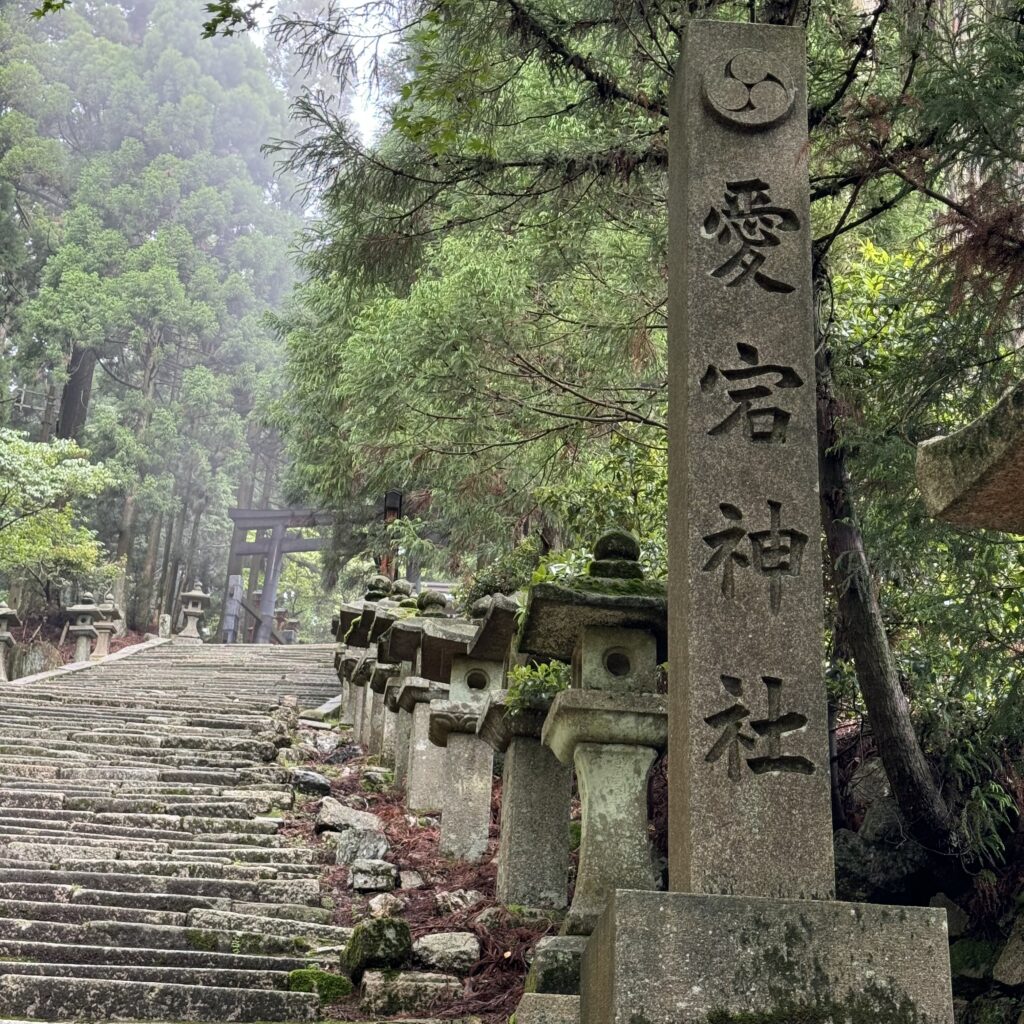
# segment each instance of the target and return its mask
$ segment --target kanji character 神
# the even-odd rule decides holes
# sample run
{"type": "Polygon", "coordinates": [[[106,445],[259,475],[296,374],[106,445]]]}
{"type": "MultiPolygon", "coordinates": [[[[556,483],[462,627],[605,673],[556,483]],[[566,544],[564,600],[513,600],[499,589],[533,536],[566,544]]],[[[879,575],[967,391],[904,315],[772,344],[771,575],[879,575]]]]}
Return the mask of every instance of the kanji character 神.
{"type": "Polygon", "coordinates": [[[769,500],[770,520],[769,530],[748,532],[741,524],[744,514],[735,506],[727,503],[719,504],[720,512],[734,524],[703,537],[704,543],[715,550],[701,570],[710,573],[722,567],[721,593],[728,598],[733,598],[735,590],[735,569],[751,567],[769,580],[769,600],[771,611],[776,614],[780,610],[782,597],[782,580],[784,576],[798,577],[801,571],[802,555],[809,538],[806,534],[794,529],[781,527],[781,503],[769,500]],[[746,554],[738,548],[745,538],[749,539],[751,555],[746,554]]]}

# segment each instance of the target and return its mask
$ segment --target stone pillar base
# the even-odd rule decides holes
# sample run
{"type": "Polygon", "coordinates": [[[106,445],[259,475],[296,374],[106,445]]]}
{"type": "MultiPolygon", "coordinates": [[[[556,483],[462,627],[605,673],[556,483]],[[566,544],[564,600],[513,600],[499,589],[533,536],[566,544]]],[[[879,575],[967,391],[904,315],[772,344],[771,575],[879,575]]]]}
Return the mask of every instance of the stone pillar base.
{"type": "Polygon", "coordinates": [[[613,895],[584,951],[581,978],[581,1024],[714,1024],[811,1021],[841,1024],[953,1024],[953,1013],[945,910],[941,909],[620,890],[613,895]]]}
{"type": "Polygon", "coordinates": [[[409,744],[406,789],[406,805],[410,812],[420,814],[439,811],[443,806],[443,796],[449,784],[446,768],[447,749],[431,744],[429,737],[430,707],[428,703],[417,703],[413,712],[409,744]]]}
{"type": "Polygon", "coordinates": [[[563,764],[535,737],[515,736],[509,742],[504,761],[497,894],[501,903],[559,909],[566,907],[568,890],[569,830],[572,769],[563,764]]]}
{"type": "Polygon", "coordinates": [[[490,745],[472,733],[453,733],[448,736],[446,766],[446,783],[441,822],[440,851],[443,855],[471,863],[479,862],[486,853],[489,834],[494,752],[490,745]]]}

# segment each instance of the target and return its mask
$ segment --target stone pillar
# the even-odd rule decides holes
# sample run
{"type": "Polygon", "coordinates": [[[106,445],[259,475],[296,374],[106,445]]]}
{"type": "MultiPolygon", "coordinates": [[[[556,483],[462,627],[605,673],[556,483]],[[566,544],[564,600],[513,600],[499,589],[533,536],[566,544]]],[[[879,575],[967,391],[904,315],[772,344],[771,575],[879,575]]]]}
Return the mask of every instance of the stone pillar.
{"type": "Polygon", "coordinates": [[[350,703],[353,726],[353,742],[359,743],[366,689],[365,685],[358,685],[350,679],[350,703]]]}
{"type": "Polygon", "coordinates": [[[533,736],[514,736],[509,742],[504,761],[497,891],[501,903],[556,909],[564,908],[568,901],[569,827],[573,772],[562,764],[533,736]]]}
{"type": "Polygon", "coordinates": [[[412,723],[412,713],[399,705],[396,714],[395,761],[395,787],[400,788],[405,788],[407,783],[412,723]]]}
{"type": "Polygon", "coordinates": [[[451,732],[447,738],[446,777],[442,810],[442,823],[440,851],[443,855],[470,863],[480,862],[486,852],[488,843],[493,772],[493,749],[475,736],[475,715],[472,732],[451,732]]]}
{"type": "MultiPolygon", "coordinates": [[[[389,679],[384,690],[384,706],[381,748],[381,761],[386,767],[396,768],[398,715],[397,696],[401,685],[402,679],[396,676],[389,679]]],[[[397,783],[397,770],[395,775],[397,783]]]]}
{"type": "Polygon", "coordinates": [[[380,756],[382,749],[385,709],[383,693],[368,687],[368,695],[370,699],[369,731],[366,743],[368,752],[372,756],[380,756]]]}
{"type": "Polygon", "coordinates": [[[932,908],[867,906],[830,902],[834,889],[825,685],[822,675],[822,612],[804,36],[800,28],[693,19],[687,23],[670,105],[669,240],[669,708],[670,884],[672,893],[616,890],[584,952],[581,973],[581,1024],[674,1024],[723,1020],[912,1021],[916,1024],[951,1024],[953,1017],[945,914],[932,908]]]}
{"type": "Polygon", "coordinates": [[[543,723],[551,702],[547,700],[536,700],[512,713],[506,709],[506,692],[500,691],[491,695],[481,715],[477,733],[504,756],[497,882],[497,896],[501,903],[557,909],[566,907],[568,892],[569,830],[572,785],[572,767],[561,763],[540,741],[543,723]]]}
{"type": "Polygon", "coordinates": [[[14,648],[15,641],[10,629],[21,625],[21,621],[16,611],[8,606],[4,599],[0,597],[0,683],[8,681],[7,666],[7,659],[8,651],[14,648]]]}
{"type": "Polygon", "coordinates": [[[421,702],[414,705],[411,724],[406,781],[406,806],[413,814],[435,813],[441,810],[447,785],[446,772],[446,750],[431,743],[429,736],[430,708],[428,703],[421,702]]]}

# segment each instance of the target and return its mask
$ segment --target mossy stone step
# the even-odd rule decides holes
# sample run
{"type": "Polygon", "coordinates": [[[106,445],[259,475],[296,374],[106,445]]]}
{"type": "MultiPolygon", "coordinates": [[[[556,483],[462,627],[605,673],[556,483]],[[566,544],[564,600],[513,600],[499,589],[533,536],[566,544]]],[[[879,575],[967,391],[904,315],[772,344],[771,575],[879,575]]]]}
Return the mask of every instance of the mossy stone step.
{"type": "Polygon", "coordinates": [[[256,1021],[310,1021],[316,1019],[319,1003],[317,995],[270,990],[208,987],[148,982],[2,975],[0,979],[0,1014],[8,1018],[18,1014],[45,1020],[82,1021],[95,1020],[100,1006],[103,1018],[130,1020],[217,1021],[246,1019],[256,1021]]]}

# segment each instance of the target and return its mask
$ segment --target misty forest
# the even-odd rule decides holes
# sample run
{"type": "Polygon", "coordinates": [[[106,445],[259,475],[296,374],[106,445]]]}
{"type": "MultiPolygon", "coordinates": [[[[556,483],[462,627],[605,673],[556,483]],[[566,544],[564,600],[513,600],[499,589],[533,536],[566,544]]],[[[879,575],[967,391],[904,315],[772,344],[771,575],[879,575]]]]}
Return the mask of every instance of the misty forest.
{"type": "MultiPolygon", "coordinates": [[[[1023,1024],[1024,994],[1024,6],[1007,0],[0,0],[0,660],[11,726],[0,706],[0,1009],[9,1019],[126,1020],[456,1019],[533,1024],[660,1023],[658,1012],[599,1008],[585,945],[558,945],[595,927],[582,909],[603,863],[607,888],[834,900],[945,910],[956,1024],[1023,1024]],[[95,678],[93,697],[131,687],[133,658],[170,687],[172,649],[211,702],[209,716],[179,721],[147,749],[211,727],[239,695],[292,694],[308,709],[341,692],[333,712],[281,724],[267,757],[298,796],[251,812],[299,846],[336,838],[318,884],[335,902],[303,925],[325,945],[343,945],[342,964],[289,964],[283,1000],[198,1009],[95,992],[81,1005],[26,996],[31,970],[8,992],[5,962],[45,960],[37,944],[80,942],[70,932],[6,934],[5,919],[32,919],[36,888],[93,865],[99,838],[58,869],[56,851],[19,854],[16,807],[105,815],[126,842],[165,842],[163,815],[225,815],[229,744],[185,782],[221,810],[178,810],[166,791],[62,792],[61,805],[24,796],[34,710],[17,711],[18,700],[73,702],[73,680],[95,678]],[[785,210],[764,181],[729,181],[728,204],[703,221],[701,241],[733,277],[736,324],[755,277],[778,295],[794,289],[764,275],[799,232],[806,246],[806,322],[803,378],[746,335],[728,341],[737,369],[704,371],[695,354],[725,314],[688,281],[669,223],[687,193],[675,191],[689,26],[710,21],[806,38],[803,141],[772,172],[797,176],[801,205],[785,210]],[[414,801],[416,707],[433,708],[429,736],[455,778],[468,728],[457,665],[504,623],[503,712],[543,754],[566,765],[563,902],[513,888],[510,848],[513,747],[482,774],[483,847],[464,846],[448,804],[414,801]],[[770,756],[747,759],[756,783],[813,765],[779,751],[821,734],[820,780],[833,893],[698,876],[699,842],[676,855],[672,830],[720,812],[679,761],[702,723],[727,732],[700,763],[738,787],[744,751],[763,741],[770,756]],[[673,288],[684,290],[697,399],[723,382],[734,412],[705,434],[764,453],[779,440],[806,456],[812,517],[771,554],[728,496],[693,560],[679,550],[700,476],[682,456],[674,321],[673,288]],[[619,725],[572,742],[652,751],[638,790],[645,876],[611,866],[589,806],[606,776],[552,737],[563,691],[616,688],[586,681],[596,628],[650,632],[652,670],[624,689],[660,702],[658,740],[622,739],[629,701],[615,707],[619,725]],[[727,712],[700,704],[692,674],[717,626],[687,565],[724,572],[716,601],[771,573],[771,615],[790,615],[793,589],[812,578],[813,663],[821,715],[771,704],[762,717],[736,671],[713,670],[727,712]],[[808,403],[809,432],[767,400],[766,374],[808,403]],[[391,676],[421,680],[420,696],[390,699],[391,676]],[[388,884],[356,883],[368,863],[395,868],[388,884]],[[329,821],[328,803],[380,821],[329,821]],[[381,920],[412,944],[390,955],[381,920]],[[100,656],[81,644],[109,619],[100,656]],[[754,264],[725,263],[731,237],[754,264]]],[[[209,891],[210,905],[139,904],[134,926],[203,927],[220,981],[139,972],[112,956],[103,985],[257,987],[241,954],[295,956],[296,921],[280,933],[241,920],[269,896],[209,891]]],[[[953,1024],[909,987],[909,1010],[806,1002],[797,980],[789,1003],[720,1003],[671,1024],[953,1024]]],[[[108,708],[88,727],[126,772],[136,769],[131,719],[108,708]]],[[[689,182],[734,138],[753,152],[761,126],[722,137],[722,116],[687,156],[689,182]]],[[[744,609],[735,643],[770,648],[777,620],[744,609]]],[[[786,76],[760,71],[743,82],[744,114],[786,76]]],[[[232,854],[240,887],[264,861],[232,854]]]]}

